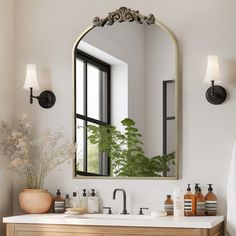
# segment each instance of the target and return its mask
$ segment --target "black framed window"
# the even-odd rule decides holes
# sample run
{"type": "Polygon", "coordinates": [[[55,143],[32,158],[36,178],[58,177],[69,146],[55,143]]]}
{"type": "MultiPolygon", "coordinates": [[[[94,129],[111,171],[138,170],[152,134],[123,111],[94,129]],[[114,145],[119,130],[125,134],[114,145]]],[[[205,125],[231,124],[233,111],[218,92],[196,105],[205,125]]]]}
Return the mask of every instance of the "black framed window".
{"type": "Polygon", "coordinates": [[[80,175],[103,175],[108,176],[110,172],[109,158],[105,154],[100,152],[98,146],[91,144],[88,140],[88,131],[86,128],[88,124],[97,125],[105,125],[110,124],[110,74],[111,66],[104,62],[80,50],[76,50],[76,79],[75,83],[76,93],[76,128],[77,126],[76,135],[76,142],[77,146],[76,159],[76,173],[80,175]]]}
{"type": "MultiPolygon", "coordinates": [[[[175,115],[173,114],[168,114],[168,103],[170,103],[170,101],[168,101],[168,95],[170,95],[168,90],[168,86],[174,85],[175,81],[176,80],[166,80],[164,81],[163,82],[163,155],[168,154],[168,138],[171,138],[169,137],[168,136],[168,126],[172,127],[170,122],[174,121],[175,119],[175,115]]],[[[174,102],[173,100],[172,103],[174,102]]]]}

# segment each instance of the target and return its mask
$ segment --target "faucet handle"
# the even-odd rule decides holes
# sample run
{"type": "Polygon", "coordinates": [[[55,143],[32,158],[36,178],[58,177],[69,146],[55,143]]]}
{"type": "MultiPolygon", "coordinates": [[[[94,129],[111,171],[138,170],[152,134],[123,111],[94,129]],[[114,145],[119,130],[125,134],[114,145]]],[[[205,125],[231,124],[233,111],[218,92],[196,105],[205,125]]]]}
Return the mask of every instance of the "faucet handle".
{"type": "Polygon", "coordinates": [[[112,212],[111,207],[103,207],[103,209],[108,209],[107,215],[108,214],[112,214],[112,212]]]}
{"type": "Polygon", "coordinates": [[[144,215],[143,210],[148,210],[150,208],[140,208],[138,215],[144,215]]]}

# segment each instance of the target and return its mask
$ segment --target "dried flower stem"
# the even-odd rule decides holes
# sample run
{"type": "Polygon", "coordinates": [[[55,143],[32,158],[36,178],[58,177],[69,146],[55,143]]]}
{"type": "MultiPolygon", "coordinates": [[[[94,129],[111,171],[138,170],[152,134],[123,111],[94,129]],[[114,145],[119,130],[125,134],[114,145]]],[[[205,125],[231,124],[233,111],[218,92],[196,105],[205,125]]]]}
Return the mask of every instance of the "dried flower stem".
{"type": "Polygon", "coordinates": [[[50,172],[66,161],[74,158],[74,146],[69,144],[65,139],[62,133],[63,132],[47,130],[40,138],[33,138],[31,134],[31,124],[28,120],[28,117],[25,113],[19,121],[18,128],[10,130],[5,122],[2,122],[0,129],[0,166],[13,170],[15,174],[22,178],[27,188],[42,188],[46,177],[50,172]]]}

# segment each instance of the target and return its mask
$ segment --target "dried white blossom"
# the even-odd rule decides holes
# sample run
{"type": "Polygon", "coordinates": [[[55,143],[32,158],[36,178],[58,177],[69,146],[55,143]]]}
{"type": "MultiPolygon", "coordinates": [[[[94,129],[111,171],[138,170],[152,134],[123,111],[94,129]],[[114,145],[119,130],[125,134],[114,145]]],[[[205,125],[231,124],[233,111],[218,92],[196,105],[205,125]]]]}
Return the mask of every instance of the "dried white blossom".
{"type": "Polygon", "coordinates": [[[11,163],[12,166],[16,168],[18,168],[23,167],[21,166],[25,164],[24,163],[20,158],[17,158],[13,159],[13,161],[11,163]]]}
{"type": "Polygon", "coordinates": [[[28,119],[28,115],[29,114],[25,113],[23,114],[21,119],[24,120],[28,119]]]}
{"type": "Polygon", "coordinates": [[[74,145],[69,144],[61,131],[46,130],[40,137],[36,138],[31,135],[31,130],[32,124],[29,122],[27,114],[23,114],[16,129],[10,130],[5,122],[1,122],[0,131],[0,167],[11,169],[23,179],[27,188],[42,188],[46,175],[66,161],[74,159],[74,145]]]}

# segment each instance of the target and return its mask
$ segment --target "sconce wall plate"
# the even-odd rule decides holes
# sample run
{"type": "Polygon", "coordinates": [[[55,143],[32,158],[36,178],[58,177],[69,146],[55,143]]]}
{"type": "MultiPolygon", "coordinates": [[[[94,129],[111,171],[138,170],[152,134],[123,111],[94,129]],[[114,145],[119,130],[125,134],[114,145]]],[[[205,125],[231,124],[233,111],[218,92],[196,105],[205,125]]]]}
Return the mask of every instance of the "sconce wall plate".
{"type": "Polygon", "coordinates": [[[216,105],[218,105],[224,102],[227,96],[227,93],[225,89],[221,86],[217,85],[213,85],[214,87],[214,91],[212,95],[212,87],[208,88],[208,90],[206,92],[206,98],[209,103],[216,105]]]}
{"type": "Polygon", "coordinates": [[[56,98],[55,94],[52,91],[46,90],[41,93],[40,94],[38,97],[38,102],[40,106],[47,109],[47,108],[51,108],[55,103],[56,102],[56,98]]]}

